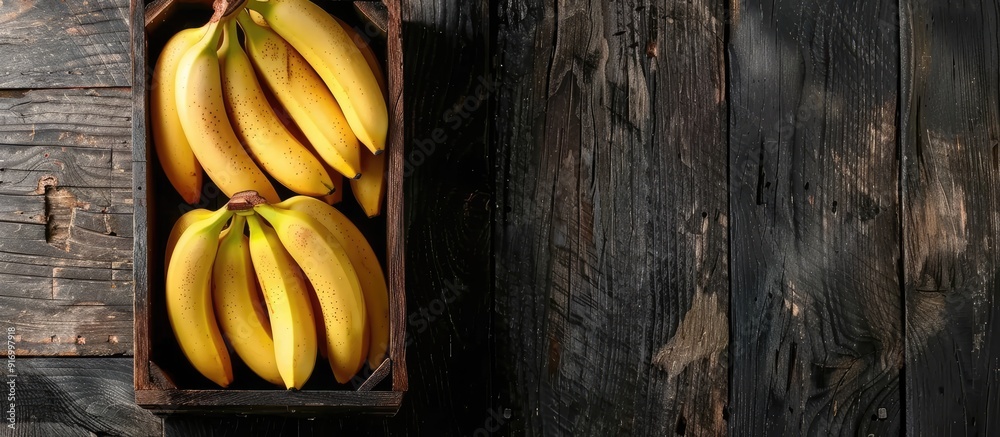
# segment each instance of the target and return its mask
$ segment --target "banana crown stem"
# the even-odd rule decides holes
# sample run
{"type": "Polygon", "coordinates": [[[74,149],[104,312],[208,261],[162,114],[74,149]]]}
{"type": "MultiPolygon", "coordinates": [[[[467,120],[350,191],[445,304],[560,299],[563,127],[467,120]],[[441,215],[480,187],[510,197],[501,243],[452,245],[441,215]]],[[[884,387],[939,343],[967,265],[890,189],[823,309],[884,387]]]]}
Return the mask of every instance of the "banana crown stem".
{"type": "Polygon", "coordinates": [[[272,9],[273,5],[270,0],[248,0],[246,7],[259,13],[263,15],[272,9]]]}
{"type": "Polygon", "coordinates": [[[255,215],[246,215],[246,220],[249,225],[251,234],[258,234],[263,232],[263,224],[259,218],[255,215]]]}
{"type": "Polygon", "coordinates": [[[241,28],[242,28],[248,39],[251,39],[259,34],[261,27],[254,22],[250,16],[248,11],[244,9],[235,17],[241,28]]]}
{"type": "Polygon", "coordinates": [[[228,233],[225,238],[226,241],[233,240],[238,240],[242,238],[246,223],[246,219],[243,215],[239,214],[234,214],[232,218],[232,222],[230,224],[228,233]]]}
{"type": "MultiPolygon", "coordinates": [[[[232,212],[227,210],[224,206],[214,212],[209,216],[205,220],[213,225],[220,226],[224,226],[225,222],[232,216],[232,212]]],[[[193,226],[187,229],[195,228],[193,226]]]]}
{"type": "Polygon", "coordinates": [[[227,56],[234,51],[240,49],[240,45],[238,40],[237,25],[236,20],[229,19],[226,23],[224,31],[226,36],[225,46],[220,50],[224,50],[227,56]]]}
{"type": "Polygon", "coordinates": [[[262,217],[269,222],[277,218],[279,213],[276,208],[269,204],[259,204],[254,206],[254,210],[262,217]]]}
{"type": "Polygon", "coordinates": [[[190,50],[199,50],[197,51],[211,50],[215,51],[222,37],[224,27],[219,26],[220,22],[211,22],[207,24],[207,31],[200,41],[190,50]]]}

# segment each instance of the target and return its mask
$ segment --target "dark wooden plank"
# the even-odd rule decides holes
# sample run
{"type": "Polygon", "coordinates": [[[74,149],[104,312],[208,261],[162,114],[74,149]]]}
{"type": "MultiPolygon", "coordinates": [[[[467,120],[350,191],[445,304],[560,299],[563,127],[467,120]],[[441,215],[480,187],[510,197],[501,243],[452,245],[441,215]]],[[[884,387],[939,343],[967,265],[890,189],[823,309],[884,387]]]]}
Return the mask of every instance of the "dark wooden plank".
{"type": "Polygon", "coordinates": [[[499,390],[512,409],[507,425],[514,435],[724,435],[726,428],[724,413],[727,398],[728,298],[725,64],[724,53],[724,1],[701,0],[692,2],[549,1],[531,8],[518,1],[504,1],[499,6],[497,48],[501,86],[498,96],[496,145],[498,149],[496,255],[498,342],[496,352],[504,379],[499,390]]]}
{"type": "MultiPolygon", "coordinates": [[[[215,389],[193,390],[189,389],[169,390],[136,390],[136,404],[162,413],[183,413],[224,415],[257,413],[312,418],[322,415],[330,415],[340,413],[360,413],[390,415],[397,411],[403,396],[401,392],[386,390],[361,392],[352,390],[313,390],[307,385],[303,390],[293,391],[266,389],[253,390],[233,389],[215,389]]],[[[310,383],[316,379],[315,374],[310,383]]]]}
{"type": "Polygon", "coordinates": [[[0,88],[102,87],[107,86],[127,86],[131,84],[129,74],[131,68],[127,0],[93,0],[84,2],[44,0],[40,1],[7,1],[0,5],[0,59],[4,60],[0,70],[0,88]]]}
{"type": "Polygon", "coordinates": [[[56,185],[65,187],[120,188],[129,188],[131,174],[115,168],[113,155],[116,153],[127,154],[131,152],[125,151],[118,152],[112,149],[40,145],[24,146],[0,144],[0,156],[3,161],[0,174],[0,193],[24,194],[36,191],[40,185],[56,185]]]}
{"type": "MultiPolygon", "coordinates": [[[[137,56],[132,61],[132,118],[131,133],[132,155],[132,196],[134,200],[133,223],[134,234],[132,260],[141,260],[133,263],[133,318],[140,323],[133,323],[133,370],[134,376],[133,389],[151,389],[150,366],[144,364],[150,361],[150,325],[141,321],[149,321],[149,299],[150,281],[156,279],[149,276],[149,261],[157,259],[158,254],[153,251],[148,237],[158,223],[147,202],[147,191],[151,189],[153,175],[146,157],[152,150],[147,148],[146,138],[151,134],[148,118],[149,99],[147,85],[156,63],[149,64],[145,56],[137,56]]],[[[136,24],[144,21],[144,0],[130,0],[130,44],[132,53],[143,53],[148,49],[145,28],[136,24]]]]}
{"type": "Polygon", "coordinates": [[[32,90],[0,90],[0,125],[4,126],[0,134],[0,144],[17,145],[41,145],[75,147],[88,147],[119,150],[128,150],[130,145],[131,109],[131,90],[127,88],[108,88],[104,89],[54,89],[32,90]]]}
{"type": "MultiPolygon", "coordinates": [[[[383,70],[387,85],[387,107],[391,123],[388,133],[386,205],[384,210],[386,235],[386,256],[383,265],[388,278],[390,320],[394,322],[391,326],[388,356],[391,360],[393,377],[391,382],[393,391],[408,391],[409,378],[406,360],[406,345],[405,341],[407,306],[407,288],[405,260],[409,259],[405,245],[406,237],[404,223],[406,212],[404,198],[404,160],[409,147],[406,143],[405,126],[408,120],[404,96],[405,81],[403,51],[403,21],[401,1],[388,1],[381,5],[386,10],[388,31],[385,40],[385,66],[383,70]]],[[[354,27],[356,34],[365,36],[374,45],[377,35],[366,30],[372,30],[371,21],[356,20],[354,27]]]]}
{"type": "Polygon", "coordinates": [[[1000,130],[1000,53],[997,46],[1000,8],[996,2],[939,2],[915,0],[900,3],[903,43],[912,50],[903,51],[903,123],[901,138],[903,148],[906,335],[906,368],[907,434],[915,436],[975,436],[1000,435],[1000,320],[996,317],[1000,312],[1000,261],[995,246],[1000,227],[996,212],[1000,209],[1000,159],[998,137],[1000,130]]]}
{"type": "Polygon", "coordinates": [[[163,427],[163,436],[204,437],[253,437],[294,436],[301,435],[300,427],[304,420],[292,418],[231,415],[227,417],[179,417],[173,416],[164,418],[163,427]]]}
{"type": "Polygon", "coordinates": [[[730,56],[730,256],[733,261],[730,426],[731,435],[897,435],[901,432],[903,407],[899,380],[903,359],[902,314],[899,277],[900,247],[900,203],[898,194],[897,121],[899,44],[895,1],[742,1],[733,13],[728,47],[730,56]]]}
{"type": "Polygon", "coordinates": [[[115,355],[132,353],[132,290],[131,267],[132,235],[131,163],[124,167],[117,156],[130,161],[130,90],[120,88],[94,90],[79,89],[0,91],[0,178],[0,309],[0,318],[19,330],[18,354],[22,356],[79,355],[115,355]]]}
{"type": "Polygon", "coordinates": [[[67,355],[115,355],[131,353],[132,290],[131,265],[131,200],[127,190],[46,187],[41,194],[9,195],[0,196],[3,201],[0,246],[0,317],[19,330],[18,353],[23,356],[67,355]]]}
{"type": "MultiPolygon", "coordinates": [[[[132,360],[128,358],[31,358],[17,357],[14,361],[14,402],[16,424],[13,431],[5,427],[8,423],[4,420],[3,435],[17,437],[57,436],[62,437],[118,436],[127,437],[162,436],[162,421],[151,413],[136,406],[133,400],[132,379],[132,360]]],[[[4,383],[4,419],[10,406],[8,379],[5,374],[4,383]]]]}

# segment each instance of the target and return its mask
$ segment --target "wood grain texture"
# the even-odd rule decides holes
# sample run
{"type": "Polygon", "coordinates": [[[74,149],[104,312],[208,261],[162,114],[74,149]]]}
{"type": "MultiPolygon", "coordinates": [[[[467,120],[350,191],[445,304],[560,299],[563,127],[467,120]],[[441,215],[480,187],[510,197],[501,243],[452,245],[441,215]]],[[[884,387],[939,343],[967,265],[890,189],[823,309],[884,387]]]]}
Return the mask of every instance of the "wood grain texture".
{"type": "MultiPolygon", "coordinates": [[[[131,437],[162,436],[161,420],[151,413],[136,406],[133,401],[131,358],[24,358],[18,357],[15,362],[16,374],[15,396],[16,426],[12,433],[4,420],[3,435],[14,437],[31,437],[50,436],[69,437],[112,436],[131,437]]],[[[4,383],[4,411],[8,408],[7,396],[9,387],[4,383]]]]}
{"type": "Polygon", "coordinates": [[[899,44],[895,1],[797,2],[743,1],[734,13],[729,42],[730,66],[730,256],[733,261],[730,431],[732,435],[899,435],[902,425],[900,375],[903,359],[902,314],[899,277],[900,247],[897,122],[899,44]]]}
{"type": "MultiPolygon", "coordinates": [[[[403,394],[390,390],[368,391],[312,389],[319,372],[319,368],[308,385],[297,391],[274,390],[268,384],[261,384],[264,389],[254,390],[240,389],[238,384],[227,389],[135,390],[135,403],[160,413],[190,413],[200,415],[268,414],[292,417],[314,418],[324,416],[361,412],[383,415],[391,415],[398,410],[403,394]]],[[[244,379],[249,379],[251,372],[244,372],[244,379]]]]}
{"type": "Polygon", "coordinates": [[[1000,435],[1000,319],[1000,256],[996,253],[1000,205],[1000,159],[998,137],[1000,130],[1000,53],[997,46],[1000,8],[996,2],[935,2],[917,0],[900,3],[903,39],[912,48],[903,59],[904,118],[901,133],[904,162],[904,234],[905,260],[907,436],[953,436],[1000,435]]]}
{"type": "Polygon", "coordinates": [[[0,91],[0,167],[0,318],[18,330],[17,354],[23,356],[81,355],[85,356],[126,354],[131,352],[132,299],[131,256],[133,234],[130,183],[130,90],[110,88],[97,90],[77,89],[0,91]]]}
{"type": "Polygon", "coordinates": [[[6,0],[0,4],[0,59],[4,60],[0,69],[0,88],[37,88],[129,86],[131,69],[128,18],[128,0],[57,1],[53,0],[30,1],[26,0],[6,0]]]}
{"type": "Polygon", "coordinates": [[[503,384],[498,389],[513,408],[510,427],[528,435],[724,435],[727,391],[728,300],[725,77],[723,5],[722,1],[644,2],[552,1],[530,6],[516,0],[499,3],[497,39],[499,81],[496,143],[498,150],[496,248],[498,347],[503,384]]]}
{"type": "Polygon", "coordinates": [[[4,127],[0,134],[0,144],[13,145],[44,145],[65,147],[125,150],[129,149],[131,95],[130,88],[106,88],[102,89],[62,89],[0,90],[0,124],[4,127]]]}
{"type": "MultiPolygon", "coordinates": [[[[405,154],[409,147],[406,143],[405,126],[407,115],[404,96],[405,80],[405,68],[403,36],[403,19],[401,2],[391,1],[382,3],[365,3],[369,5],[385,6],[377,9],[386,11],[385,63],[383,69],[388,85],[387,106],[392,122],[388,134],[386,205],[384,211],[386,236],[384,269],[389,279],[388,288],[390,295],[390,320],[400,322],[392,324],[388,354],[391,360],[392,386],[393,391],[404,392],[408,390],[408,373],[406,361],[406,345],[405,341],[407,304],[405,259],[407,255],[405,248],[406,235],[404,225],[405,216],[404,185],[403,171],[405,154]]],[[[371,45],[378,41],[376,32],[372,31],[372,22],[358,19],[355,34],[366,36],[371,45]],[[362,33],[361,28],[367,29],[362,33]]]]}

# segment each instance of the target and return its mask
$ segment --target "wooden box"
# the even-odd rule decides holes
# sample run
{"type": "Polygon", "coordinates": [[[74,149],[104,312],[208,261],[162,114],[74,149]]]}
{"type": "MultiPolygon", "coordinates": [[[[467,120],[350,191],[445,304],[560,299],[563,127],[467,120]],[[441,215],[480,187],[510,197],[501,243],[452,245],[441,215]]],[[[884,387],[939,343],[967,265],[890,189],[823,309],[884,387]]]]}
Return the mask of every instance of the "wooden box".
{"type": "MultiPolygon", "coordinates": [[[[403,145],[402,54],[400,7],[398,1],[385,1],[388,17],[385,34],[374,37],[373,48],[382,56],[389,92],[390,131],[387,143],[388,171],[386,202],[382,216],[368,220],[347,192],[338,208],[359,225],[380,257],[387,275],[390,298],[391,328],[389,358],[376,369],[365,368],[353,382],[343,385],[336,383],[326,362],[318,362],[312,378],[301,391],[289,391],[273,387],[255,377],[243,364],[234,359],[235,382],[228,388],[222,390],[197,373],[180,352],[165,314],[163,249],[166,238],[176,218],[193,207],[218,208],[228,199],[206,180],[201,203],[193,206],[185,204],[163,175],[149,140],[148,113],[148,88],[156,57],[168,37],[183,27],[192,27],[204,23],[210,14],[206,6],[193,4],[191,0],[181,0],[176,7],[164,8],[162,3],[133,0],[131,6],[133,69],[133,156],[135,216],[134,269],[134,383],[136,403],[157,413],[248,414],[273,414],[307,416],[336,412],[396,414],[407,387],[405,360],[405,309],[402,219],[403,145]],[[152,20],[146,31],[147,8],[151,14],[167,20],[152,20]]],[[[377,27],[361,19],[351,1],[314,0],[319,4],[370,36],[377,27]]],[[[278,191],[284,199],[291,193],[278,191]]]]}

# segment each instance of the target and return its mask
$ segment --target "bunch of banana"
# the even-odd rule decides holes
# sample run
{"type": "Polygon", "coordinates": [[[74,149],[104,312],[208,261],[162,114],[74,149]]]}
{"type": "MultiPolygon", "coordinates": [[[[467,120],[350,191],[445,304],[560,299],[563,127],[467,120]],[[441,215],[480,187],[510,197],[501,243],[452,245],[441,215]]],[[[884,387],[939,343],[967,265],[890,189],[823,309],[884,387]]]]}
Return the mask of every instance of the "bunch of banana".
{"type": "Polygon", "coordinates": [[[388,126],[385,80],[377,60],[369,46],[352,29],[309,0],[246,0],[226,16],[229,1],[216,0],[214,16],[202,27],[182,30],[169,39],[158,57],[152,77],[150,103],[152,137],[158,160],[171,183],[188,204],[199,202],[203,170],[226,196],[252,189],[274,204],[280,200],[271,179],[297,194],[323,198],[331,204],[340,200],[343,177],[349,179],[354,197],[368,216],[379,215],[385,194],[385,149],[388,126]]]}
{"type": "Polygon", "coordinates": [[[262,379],[289,389],[301,389],[311,377],[319,354],[327,359],[337,382],[346,383],[367,363],[374,370],[387,356],[389,336],[388,293],[384,274],[372,248],[354,224],[336,208],[314,197],[296,196],[274,205],[254,191],[237,193],[226,206],[214,212],[201,209],[188,212],[175,223],[167,246],[166,297],[168,318],[182,352],[198,372],[224,388],[234,380],[228,345],[262,379]]]}

